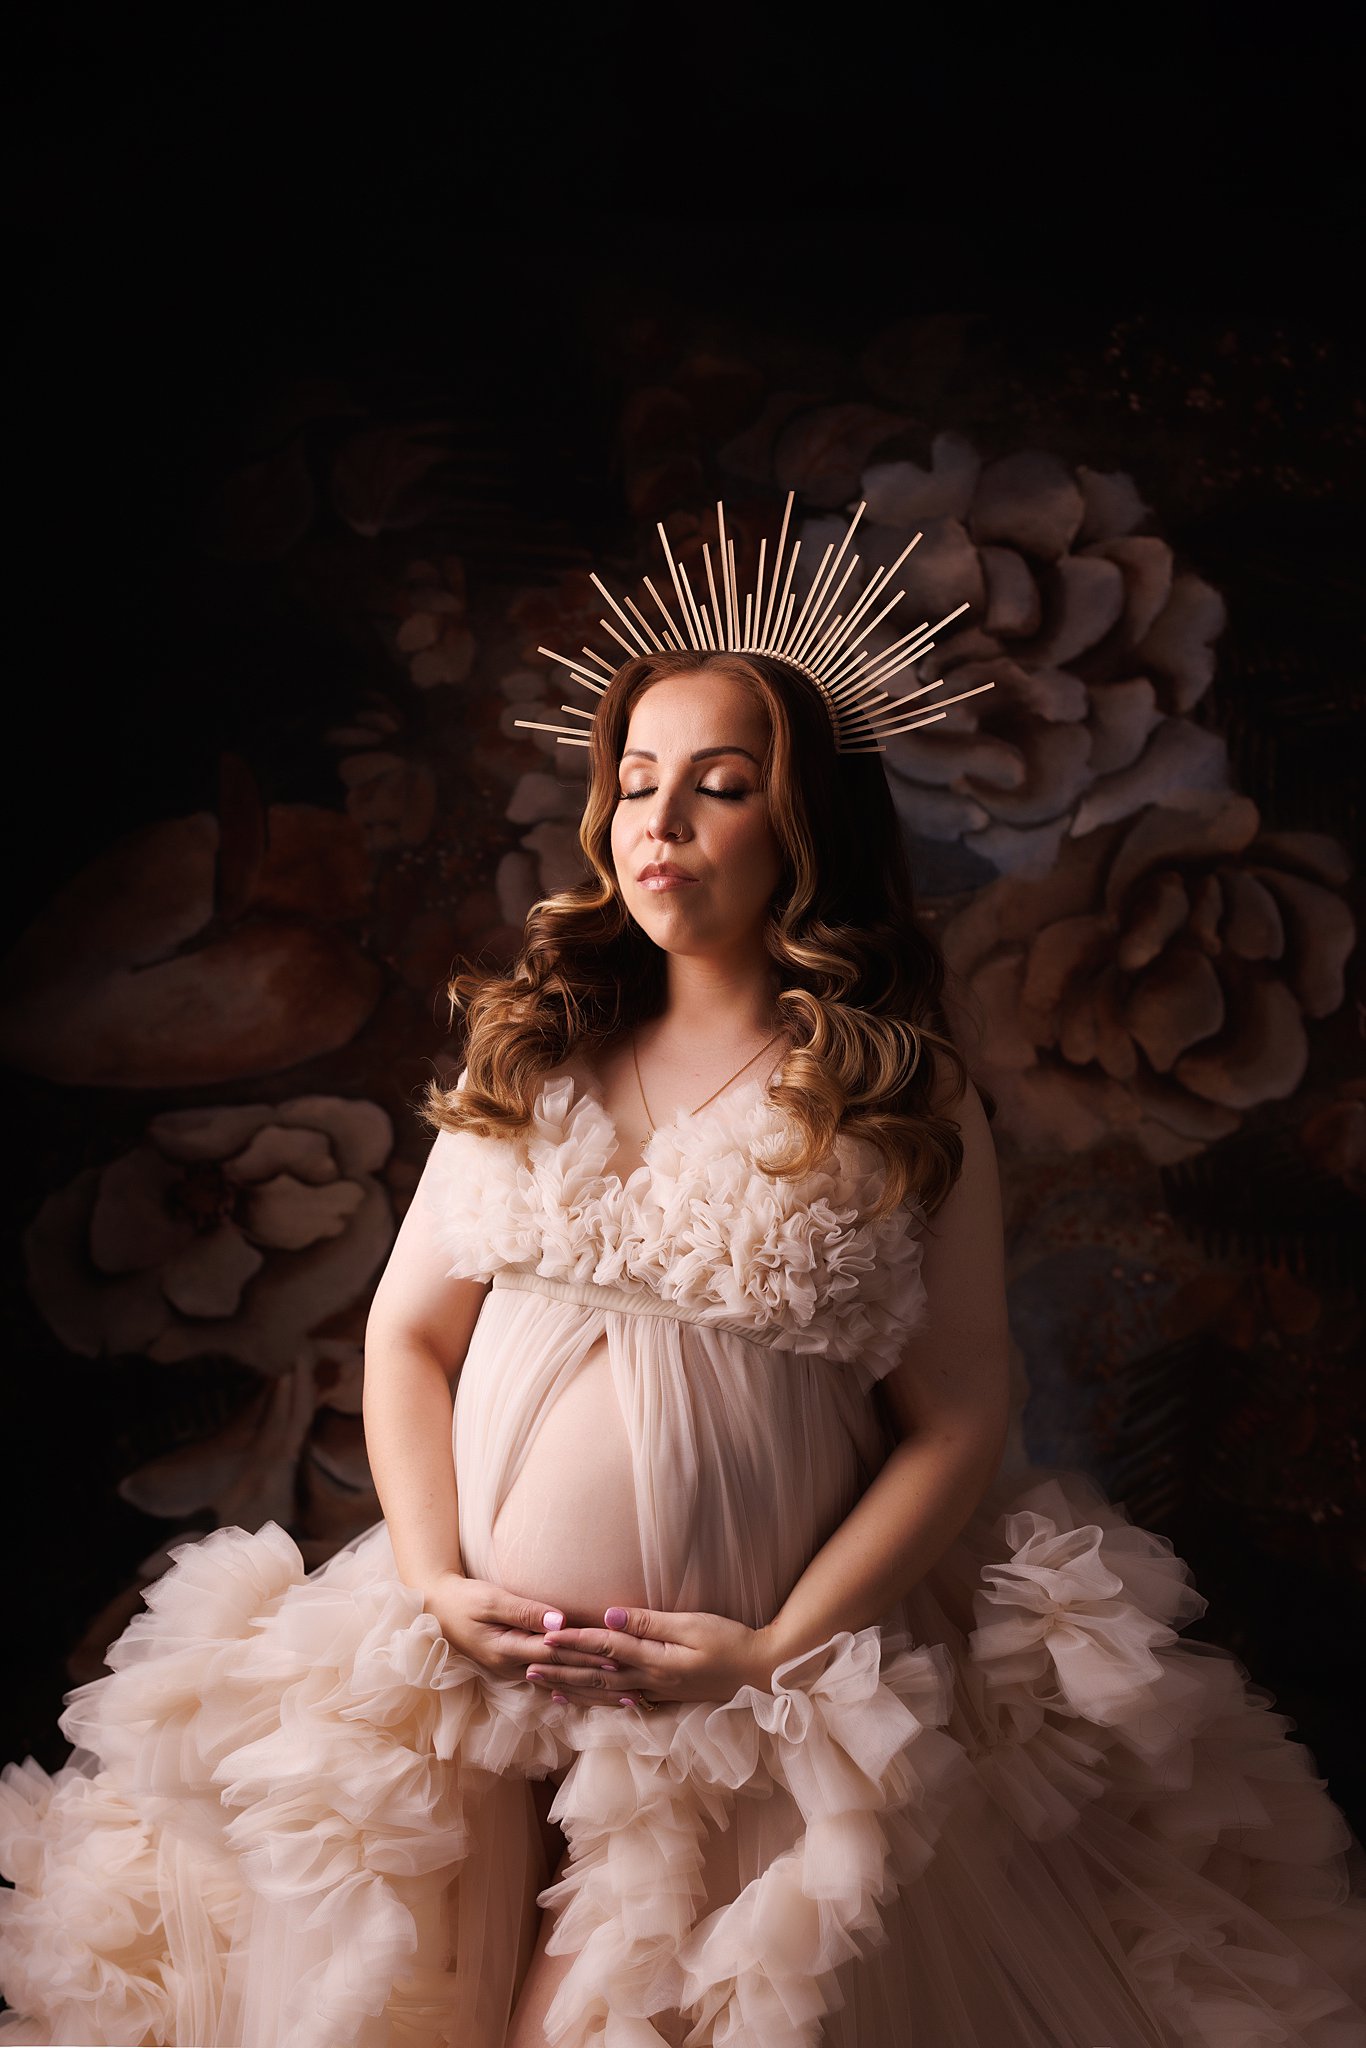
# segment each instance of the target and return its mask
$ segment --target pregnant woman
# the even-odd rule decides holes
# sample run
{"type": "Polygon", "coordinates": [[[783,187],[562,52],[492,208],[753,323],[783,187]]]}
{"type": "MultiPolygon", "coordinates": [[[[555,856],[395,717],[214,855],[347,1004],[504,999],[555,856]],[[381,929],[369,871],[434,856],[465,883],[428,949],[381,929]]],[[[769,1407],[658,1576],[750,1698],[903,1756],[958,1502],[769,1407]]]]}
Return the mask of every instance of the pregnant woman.
{"type": "Polygon", "coordinates": [[[781,554],[742,603],[724,533],[707,606],[671,559],[673,609],[647,584],[662,626],[612,603],[626,660],[573,665],[598,701],[563,738],[590,747],[584,884],[536,904],[513,972],[457,979],[465,1068],[429,1105],[437,1139],[375,1299],[367,1339],[365,1427],[384,1520],[310,1575],[282,1529],[223,1529],[184,1547],[110,1654],[111,1675],[71,1694],[62,1722],[78,1753],[53,1782],[32,1761],[4,1772],[0,1984],[16,2012],[0,2042],[240,2043],[240,2048],[651,2048],[1161,2048],[1184,2043],[1342,2048],[1363,2040],[1361,1906],[1348,1895],[1349,1830],[1282,1719],[1230,1655],[1177,1634],[1204,1605],[1166,1539],[1137,1528],[1080,1475],[1026,1464],[1011,1407],[999,1194],[987,1114],[944,1023],[940,956],[918,927],[879,742],[928,712],[886,698],[898,651],[870,657],[827,561],[799,610],[781,554]]]}

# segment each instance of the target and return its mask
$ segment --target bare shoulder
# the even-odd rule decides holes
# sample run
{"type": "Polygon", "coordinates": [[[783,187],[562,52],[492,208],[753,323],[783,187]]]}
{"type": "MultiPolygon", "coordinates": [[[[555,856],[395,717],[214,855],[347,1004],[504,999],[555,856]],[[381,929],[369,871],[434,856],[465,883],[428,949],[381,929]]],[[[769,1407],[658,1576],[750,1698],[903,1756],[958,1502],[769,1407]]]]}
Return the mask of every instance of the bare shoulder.
{"type": "Polygon", "coordinates": [[[947,1111],[960,1128],[966,1153],[970,1145],[975,1154],[986,1154],[995,1160],[995,1143],[985,1105],[976,1085],[969,1076],[962,1093],[947,1111]]]}
{"type": "Polygon", "coordinates": [[[976,1154],[987,1153],[994,1159],[995,1147],[989,1118],[981,1094],[969,1074],[960,1092],[957,1086],[957,1072],[947,1061],[938,1061],[930,1092],[930,1107],[933,1113],[958,1125],[964,1146],[965,1165],[969,1148],[976,1154]]]}

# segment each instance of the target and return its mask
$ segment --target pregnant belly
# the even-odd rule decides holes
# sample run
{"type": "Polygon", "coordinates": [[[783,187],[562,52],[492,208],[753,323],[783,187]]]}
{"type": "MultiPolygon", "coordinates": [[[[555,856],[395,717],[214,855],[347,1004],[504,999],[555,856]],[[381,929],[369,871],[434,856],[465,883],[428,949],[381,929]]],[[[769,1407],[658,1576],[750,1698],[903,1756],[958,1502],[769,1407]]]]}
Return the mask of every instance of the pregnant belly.
{"type": "Polygon", "coordinates": [[[609,1605],[648,1606],[630,1443],[614,1384],[605,1337],[593,1347],[541,1417],[492,1525],[492,1575],[504,1588],[560,1609],[571,1627],[598,1623],[609,1605]]]}
{"type": "Polygon", "coordinates": [[[461,1545],[466,1569],[546,1608],[557,1607],[575,1627],[599,1623],[608,1605],[717,1612],[756,1626],[772,1618],[811,1555],[854,1503],[875,1446],[864,1440],[876,1421],[866,1403],[855,1413],[839,1375],[819,1359],[762,1350],[734,1337],[629,1313],[586,1327],[582,1304],[516,1288],[493,1288],[474,1334],[457,1389],[454,1430],[461,1545]]]}

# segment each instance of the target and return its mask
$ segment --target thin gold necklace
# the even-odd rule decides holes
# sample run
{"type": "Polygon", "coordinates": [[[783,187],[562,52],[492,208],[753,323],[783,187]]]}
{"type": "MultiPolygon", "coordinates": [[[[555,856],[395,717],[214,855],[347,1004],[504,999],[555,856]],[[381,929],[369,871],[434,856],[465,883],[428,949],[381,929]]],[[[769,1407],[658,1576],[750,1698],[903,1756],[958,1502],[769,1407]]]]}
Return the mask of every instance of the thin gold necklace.
{"type": "MultiPolygon", "coordinates": [[[[783,1033],[781,1027],[763,1046],[700,1104],[687,1114],[695,1116],[721,1093],[781,1037],[783,1033]]],[[[655,1123],[644,1089],[639,1066],[636,1038],[634,1029],[631,1038],[634,1065],[640,1094],[647,1118],[647,1143],[655,1136],[655,1123]]]]}

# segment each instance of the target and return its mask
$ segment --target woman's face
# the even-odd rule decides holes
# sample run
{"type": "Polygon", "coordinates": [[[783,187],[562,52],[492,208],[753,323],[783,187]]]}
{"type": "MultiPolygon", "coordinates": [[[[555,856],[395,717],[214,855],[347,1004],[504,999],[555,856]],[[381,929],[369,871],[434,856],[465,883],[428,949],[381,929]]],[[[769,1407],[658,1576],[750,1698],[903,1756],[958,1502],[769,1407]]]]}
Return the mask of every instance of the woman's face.
{"type": "Polygon", "coordinates": [[[757,940],[782,871],[782,855],[770,824],[763,772],[769,737],[767,714],[751,692],[730,676],[705,671],[666,677],[650,686],[633,707],[619,769],[619,798],[612,825],[611,848],[620,891],[629,913],[656,944],[671,954],[722,955],[757,940]],[[671,869],[676,878],[651,876],[650,869],[671,869]]]}

